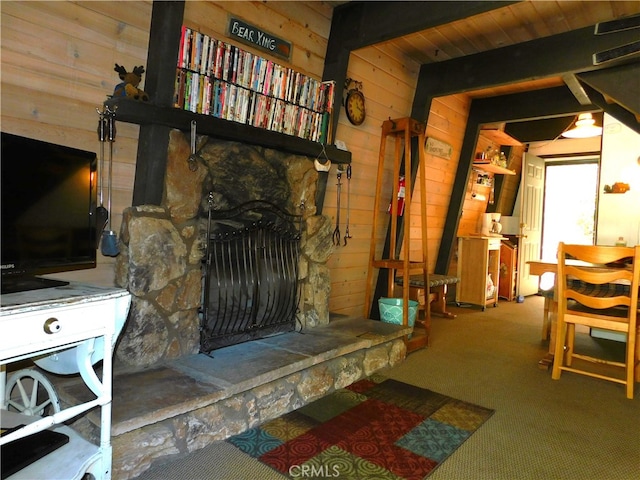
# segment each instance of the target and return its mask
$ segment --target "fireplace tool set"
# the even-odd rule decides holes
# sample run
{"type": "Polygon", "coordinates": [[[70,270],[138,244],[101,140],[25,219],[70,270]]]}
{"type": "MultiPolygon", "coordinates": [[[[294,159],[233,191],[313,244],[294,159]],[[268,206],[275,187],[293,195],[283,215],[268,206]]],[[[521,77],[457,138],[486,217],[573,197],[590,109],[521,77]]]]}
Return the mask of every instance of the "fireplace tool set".
{"type": "Polygon", "coordinates": [[[339,164],[337,168],[337,202],[336,225],[333,233],[332,240],[334,245],[341,246],[340,218],[341,202],[342,174],[346,172],[347,182],[347,200],[346,223],[346,229],[344,237],[342,237],[343,245],[346,246],[348,239],[352,238],[349,231],[350,213],[350,185],[352,170],[351,165],[339,164]]]}
{"type": "Polygon", "coordinates": [[[344,239],[344,244],[346,247],[348,239],[352,238],[349,231],[350,215],[350,185],[352,170],[351,164],[349,164],[346,169],[347,183],[347,201],[346,224],[346,229],[344,239]]]}
{"type": "Polygon", "coordinates": [[[101,235],[100,246],[102,255],[115,257],[120,253],[116,234],[111,228],[112,179],[113,157],[113,144],[116,135],[115,120],[115,109],[111,110],[108,106],[105,106],[103,111],[97,110],[100,117],[97,130],[100,143],[100,158],[99,173],[100,181],[99,198],[100,204],[96,209],[96,230],[101,235]],[[105,148],[105,142],[109,143],[108,179],[107,194],[107,207],[104,206],[104,190],[105,182],[104,178],[105,148]]]}

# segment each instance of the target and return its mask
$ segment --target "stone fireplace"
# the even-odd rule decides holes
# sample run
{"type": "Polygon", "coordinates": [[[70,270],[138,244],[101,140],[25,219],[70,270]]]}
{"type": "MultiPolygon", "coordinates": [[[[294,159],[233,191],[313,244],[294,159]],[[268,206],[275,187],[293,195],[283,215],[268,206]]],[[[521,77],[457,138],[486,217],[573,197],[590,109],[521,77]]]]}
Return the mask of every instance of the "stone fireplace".
{"type": "Polygon", "coordinates": [[[172,130],[170,137],[163,201],[160,206],[146,205],[125,209],[120,237],[120,253],[116,262],[116,283],[132,293],[131,311],[116,351],[117,360],[128,366],[143,367],[197,353],[200,349],[201,312],[203,293],[203,258],[206,244],[207,212],[210,204],[217,211],[230,209],[251,200],[266,200],[293,214],[301,216],[302,222],[299,259],[297,268],[300,296],[296,317],[297,328],[304,329],[329,323],[328,303],[330,291],[330,278],[326,263],[333,249],[331,238],[332,226],[328,217],[316,214],[316,196],[318,176],[312,159],[265,148],[206,137],[198,137],[196,157],[190,156],[190,138],[178,130],[172,130]]]}
{"type": "MultiPolygon", "coordinates": [[[[171,134],[163,202],[159,206],[145,205],[126,209],[119,239],[120,252],[116,264],[116,281],[132,293],[130,315],[117,344],[113,383],[112,434],[113,457],[112,476],[124,480],[135,478],[151,466],[188,455],[194,451],[299,408],[323,396],[402,362],[406,355],[405,337],[411,330],[400,325],[334,314],[329,318],[328,305],[330,281],[326,262],[333,250],[331,220],[316,213],[315,200],[318,176],[312,159],[232,142],[200,137],[195,169],[190,168],[190,141],[177,129],[171,134]],[[284,202],[289,212],[301,210],[302,222],[297,273],[300,296],[296,324],[303,332],[286,332],[215,349],[212,355],[200,354],[200,316],[203,297],[203,262],[209,192],[213,192],[212,203],[221,211],[252,198],[284,202]]],[[[71,405],[90,400],[92,395],[81,378],[58,378],[61,401],[71,405]]],[[[100,418],[89,415],[77,419],[72,426],[91,442],[98,443],[100,418]]]]}

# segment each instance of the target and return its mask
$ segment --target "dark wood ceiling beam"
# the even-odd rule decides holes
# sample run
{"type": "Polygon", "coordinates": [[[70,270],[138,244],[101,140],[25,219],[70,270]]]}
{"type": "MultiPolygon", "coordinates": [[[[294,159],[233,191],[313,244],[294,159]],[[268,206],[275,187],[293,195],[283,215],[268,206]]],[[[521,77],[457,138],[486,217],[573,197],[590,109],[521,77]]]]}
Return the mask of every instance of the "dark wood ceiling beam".
{"type": "MultiPolygon", "coordinates": [[[[574,115],[558,117],[505,123],[505,132],[510,136],[519,140],[523,143],[528,143],[555,139],[575,122],[576,118],[574,115]]],[[[591,112],[597,117],[597,112],[591,112]]],[[[588,104],[593,108],[593,104],[588,104]]],[[[597,124],[601,125],[601,121],[597,124]]]]}
{"type": "Polygon", "coordinates": [[[513,122],[535,119],[551,118],[560,116],[573,115],[594,110],[593,105],[581,105],[567,86],[559,86],[550,88],[477,99],[472,101],[472,108],[479,110],[478,117],[482,123],[513,122]]]}
{"type": "Polygon", "coordinates": [[[592,100],[594,105],[596,105],[605,112],[616,118],[616,119],[635,131],[640,134],[640,118],[633,113],[617,103],[612,103],[599,92],[587,85],[583,86],[592,100]]]}
{"type": "Polygon", "coordinates": [[[440,62],[422,65],[419,76],[418,84],[426,88],[430,96],[441,96],[554,76],[598,70],[605,67],[593,65],[592,55],[597,52],[636,40],[638,34],[635,30],[617,32],[607,35],[594,35],[594,26],[585,28],[462,57],[440,62]],[[487,68],[487,65],[500,66],[500,68],[487,68]]]}
{"type": "Polygon", "coordinates": [[[580,73],[577,78],[602,94],[613,98],[616,102],[636,116],[640,116],[640,59],[635,63],[621,65],[604,70],[580,73]]]}
{"type": "MultiPolygon", "coordinates": [[[[569,74],[584,74],[578,79],[589,78],[592,82],[605,77],[602,67],[593,65],[593,53],[635,40],[638,32],[628,31],[607,35],[594,36],[594,26],[583,29],[438,63],[422,65],[419,76],[412,111],[421,121],[428,112],[425,107],[436,97],[552,76],[561,76],[569,74]],[[504,68],[487,69],[486,65],[500,65],[504,68]]],[[[455,248],[458,227],[479,130],[482,124],[547,118],[593,110],[593,106],[581,104],[567,86],[476,100],[472,103],[449,207],[434,271],[438,273],[447,273],[455,248]]],[[[619,111],[620,107],[615,105],[604,105],[605,101],[602,96],[597,100],[588,87],[584,87],[592,102],[606,111],[619,111]]],[[[614,83],[621,80],[612,74],[612,68],[618,68],[625,72],[636,69],[627,63],[619,63],[606,69],[606,74],[614,83]]],[[[637,101],[638,75],[628,79],[629,90],[634,92],[637,101]]],[[[614,115],[626,124],[631,122],[623,120],[624,112],[614,115]]]]}
{"type": "Polygon", "coordinates": [[[516,1],[366,1],[364,2],[351,2],[335,7],[333,14],[333,21],[342,25],[340,33],[343,46],[349,50],[353,50],[438,26],[517,3],[516,1]]]}
{"type": "MultiPolygon", "coordinates": [[[[154,1],[150,29],[149,45],[154,47],[148,49],[147,65],[145,81],[145,88],[153,103],[159,106],[172,106],[175,84],[175,60],[178,54],[180,37],[184,11],[184,1],[168,1],[162,2],[154,1]]],[[[140,128],[132,202],[133,206],[145,204],[160,205],[163,196],[170,128],[164,125],[152,124],[144,124],[140,128]]]]}

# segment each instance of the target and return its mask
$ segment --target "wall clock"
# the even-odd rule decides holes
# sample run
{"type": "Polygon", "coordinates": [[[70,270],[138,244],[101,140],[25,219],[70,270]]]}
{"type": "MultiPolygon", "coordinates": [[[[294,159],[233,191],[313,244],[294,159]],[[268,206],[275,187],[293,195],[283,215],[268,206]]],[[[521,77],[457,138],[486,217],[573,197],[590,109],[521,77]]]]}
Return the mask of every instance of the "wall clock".
{"type": "Polygon", "coordinates": [[[361,82],[357,82],[347,79],[347,88],[353,82],[355,83],[355,87],[348,90],[345,101],[345,109],[348,120],[354,125],[358,126],[364,122],[366,114],[365,103],[365,98],[360,89],[362,85],[361,82]]]}

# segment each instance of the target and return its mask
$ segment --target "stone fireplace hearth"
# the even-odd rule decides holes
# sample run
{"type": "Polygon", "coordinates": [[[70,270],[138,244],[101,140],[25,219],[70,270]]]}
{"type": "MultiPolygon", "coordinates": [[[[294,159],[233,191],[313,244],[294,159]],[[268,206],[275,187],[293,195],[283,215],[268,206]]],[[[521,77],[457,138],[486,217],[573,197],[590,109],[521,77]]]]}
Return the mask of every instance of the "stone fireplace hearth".
{"type": "Polygon", "coordinates": [[[301,329],[327,324],[329,320],[328,302],[330,291],[329,271],[325,264],[332,251],[330,218],[316,214],[315,199],[318,175],[310,158],[260,147],[204,137],[198,139],[199,150],[194,163],[190,163],[190,139],[179,130],[173,130],[170,139],[164,198],[161,206],[138,206],[125,209],[120,239],[120,252],[116,264],[116,283],[132,292],[131,312],[116,351],[117,360],[127,366],[144,367],[198,352],[200,343],[200,310],[202,299],[202,264],[206,234],[206,216],[210,191],[214,210],[227,210],[250,200],[266,200],[291,213],[302,216],[303,223],[298,273],[301,295],[296,321],[301,329]]]}

